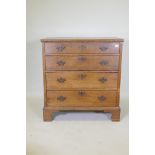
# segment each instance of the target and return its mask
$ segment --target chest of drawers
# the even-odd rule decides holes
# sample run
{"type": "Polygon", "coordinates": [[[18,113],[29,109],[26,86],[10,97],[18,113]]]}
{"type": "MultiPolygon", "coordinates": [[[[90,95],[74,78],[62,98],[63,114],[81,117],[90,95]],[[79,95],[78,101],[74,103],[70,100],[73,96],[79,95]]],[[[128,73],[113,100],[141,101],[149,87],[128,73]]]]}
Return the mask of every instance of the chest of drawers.
{"type": "Polygon", "coordinates": [[[97,39],[85,38],[79,39],[73,38],[48,38],[46,39],[41,39],[42,45],[43,68],[44,84],[44,102],[43,115],[44,121],[48,121],[52,120],[52,116],[53,112],[60,111],[71,110],[96,111],[100,111],[112,113],[111,114],[112,121],[120,121],[120,109],[119,105],[120,91],[121,67],[122,45],[123,39],[115,38],[95,38],[97,39]]]}

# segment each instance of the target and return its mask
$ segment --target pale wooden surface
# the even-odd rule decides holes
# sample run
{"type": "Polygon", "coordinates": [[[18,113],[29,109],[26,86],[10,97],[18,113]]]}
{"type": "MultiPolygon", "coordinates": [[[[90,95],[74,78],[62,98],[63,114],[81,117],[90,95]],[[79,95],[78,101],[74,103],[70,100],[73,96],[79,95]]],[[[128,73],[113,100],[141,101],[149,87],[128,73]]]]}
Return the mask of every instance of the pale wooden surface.
{"type": "Polygon", "coordinates": [[[46,56],[46,69],[47,71],[54,70],[103,70],[116,70],[116,72],[119,68],[119,56],[96,56],[84,55],[86,56],[80,55],[64,55],[60,56],[46,56]],[[65,62],[64,63],[63,66],[57,63],[61,61],[65,62]],[[105,65],[104,63],[105,61],[105,65]]]}
{"type": "Polygon", "coordinates": [[[85,91],[81,90],[83,91],[47,91],[47,105],[49,106],[64,107],[68,106],[73,107],[77,107],[77,104],[80,107],[91,107],[96,106],[100,107],[107,106],[112,107],[116,106],[116,93],[115,91],[111,92],[105,91],[85,91]],[[61,96],[63,96],[65,99],[63,101],[56,99],[61,96]],[[106,99],[101,100],[100,101],[100,97],[104,97],[106,99]],[[81,93],[82,95],[79,94],[81,93]]]}
{"type": "Polygon", "coordinates": [[[73,39],[67,38],[61,39],[53,38],[51,39],[45,39],[41,40],[43,45],[43,52],[44,78],[44,82],[45,90],[44,88],[45,100],[44,107],[43,111],[44,121],[50,121],[53,114],[56,110],[97,110],[106,111],[112,114],[111,121],[119,121],[120,119],[119,95],[120,89],[121,65],[122,43],[122,39],[111,38],[109,39],[101,38],[78,39],[80,38],[73,39]],[[110,92],[106,92],[105,95],[107,99],[102,106],[97,102],[96,97],[97,92],[92,93],[90,97],[86,97],[83,99],[78,97],[72,92],[78,90],[82,91],[91,90],[98,90],[103,91],[107,90],[110,92]],[[60,90],[64,91],[65,96],[60,95],[60,90]],[[64,106],[59,103],[58,100],[64,103],[64,106]],[[49,94],[48,90],[54,91],[49,94]],[[114,95],[111,95],[115,89],[114,95]],[[71,91],[69,92],[65,91],[71,91]]]}
{"type": "Polygon", "coordinates": [[[119,42],[99,42],[88,41],[90,42],[78,41],[78,42],[74,40],[74,42],[70,41],[60,42],[46,42],[45,46],[46,54],[46,55],[53,54],[71,54],[69,53],[76,54],[80,54],[84,53],[89,54],[95,54],[114,53],[119,53],[119,42]]]}
{"type": "Polygon", "coordinates": [[[114,37],[116,38],[112,37],[107,37],[93,38],[87,37],[79,38],[75,37],[77,38],[69,37],[56,37],[58,38],[54,37],[53,38],[51,37],[47,38],[41,39],[42,42],[46,42],[51,41],[49,42],[54,41],[103,41],[107,42],[105,41],[109,42],[107,41],[112,42],[121,42],[125,41],[121,38],[114,37]]]}
{"type": "Polygon", "coordinates": [[[76,71],[68,71],[70,72],[64,71],[58,71],[54,72],[46,73],[47,86],[47,90],[62,90],[79,89],[94,89],[111,90],[117,90],[117,78],[118,74],[116,73],[106,73],[99,71],[101,72],[76,71]],[[62,78],[65,80],[64,83],[61,83],[56,80],[62,78]],[[104,78],[108,80],[104,82],[103,84],[100,80],[101,79],[104,78]],[[82,74],[84,77],[83,79],[79,78],[81,77],[82,74]]]}

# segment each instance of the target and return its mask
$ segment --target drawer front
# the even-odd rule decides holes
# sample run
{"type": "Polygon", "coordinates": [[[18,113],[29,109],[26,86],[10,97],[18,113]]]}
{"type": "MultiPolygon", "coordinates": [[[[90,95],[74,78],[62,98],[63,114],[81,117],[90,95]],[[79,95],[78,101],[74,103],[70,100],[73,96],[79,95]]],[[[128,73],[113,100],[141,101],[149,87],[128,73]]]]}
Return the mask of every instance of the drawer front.
{"type": "Polygon", "coordinates": [[[112,90],[117,90],[117,83],[118,73],[111,73],[95,72],[77,71],[69,71],[71,72],[63,71],[59,71],[55,72],[47,73],[46,74],[47,90],[62,90],[81,89],[93,89],[112,90]]]}
{"type": "Polygon", "coordinates": [[[68,106],[79,107],[77,106],[84,107],[91,106],[91,107],[95,106],[100,107],[111,107],[116,106],[117,98],[117,93],[112,91],[93,91],[82,90],[78,91],[47,91],[47,105],[50,106],[55,106],[59,107],[59,106],[63,107],[68,106]]]}
{"type": "Polygon", "coordinates": [[[89,55],[91,56],[77,55],[79,56],[73,55],[64,55],[62,56],[46,56],[46,69],[47,71],[54,70],[118,70],[119,56],[95,56],[89,55]]]}
{"type": "Polygon", "coordinates": [[[89,54],[98,53],[119,53],[119,43],[101,42],[47,42],[49,43],[45,43],[45,53],[46,55],[51,54],[61,54],[66,53],[64,54],[75,53],[85,53],[89,54]]]}

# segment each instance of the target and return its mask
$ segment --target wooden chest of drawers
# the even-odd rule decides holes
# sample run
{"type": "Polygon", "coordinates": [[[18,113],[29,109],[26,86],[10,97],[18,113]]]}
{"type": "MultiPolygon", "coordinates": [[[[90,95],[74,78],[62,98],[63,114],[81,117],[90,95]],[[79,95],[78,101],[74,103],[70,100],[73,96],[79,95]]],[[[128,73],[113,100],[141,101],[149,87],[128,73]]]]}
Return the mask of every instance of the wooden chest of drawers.
{"type": "Polygon", "coordinates": [[[120,121],[120,109],[119,105],[120,87],[121,69],[121,65],[122,45],[123,39],[113,38],[80,39],[66,38],[48,38],[46,39],[41,39],[42,44],[43,58],[44,87],[44,102],[43,115],[44,121],[50,121],[52,118],[52,113],[56,111],[67,110],[99,111],[108,112],[112,114],[112,121],[120,121]]]}

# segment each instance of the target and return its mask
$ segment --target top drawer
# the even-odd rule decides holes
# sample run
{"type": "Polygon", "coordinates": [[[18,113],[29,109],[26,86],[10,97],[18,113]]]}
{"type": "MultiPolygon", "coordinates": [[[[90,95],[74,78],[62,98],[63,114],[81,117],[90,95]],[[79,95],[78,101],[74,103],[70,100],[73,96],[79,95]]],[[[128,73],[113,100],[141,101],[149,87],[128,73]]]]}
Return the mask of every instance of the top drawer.
{"type": "Polygon", "coordinates": [[[46,43],[45,44],[45,53],[46,55],[55,54],[83,54],[81,53],[90,54],[96,54],[96,53],[100,54],[105,53],[118,54],[119,52],[119,43],[117,42],[85,42],[48,42],[46,43]]]}

